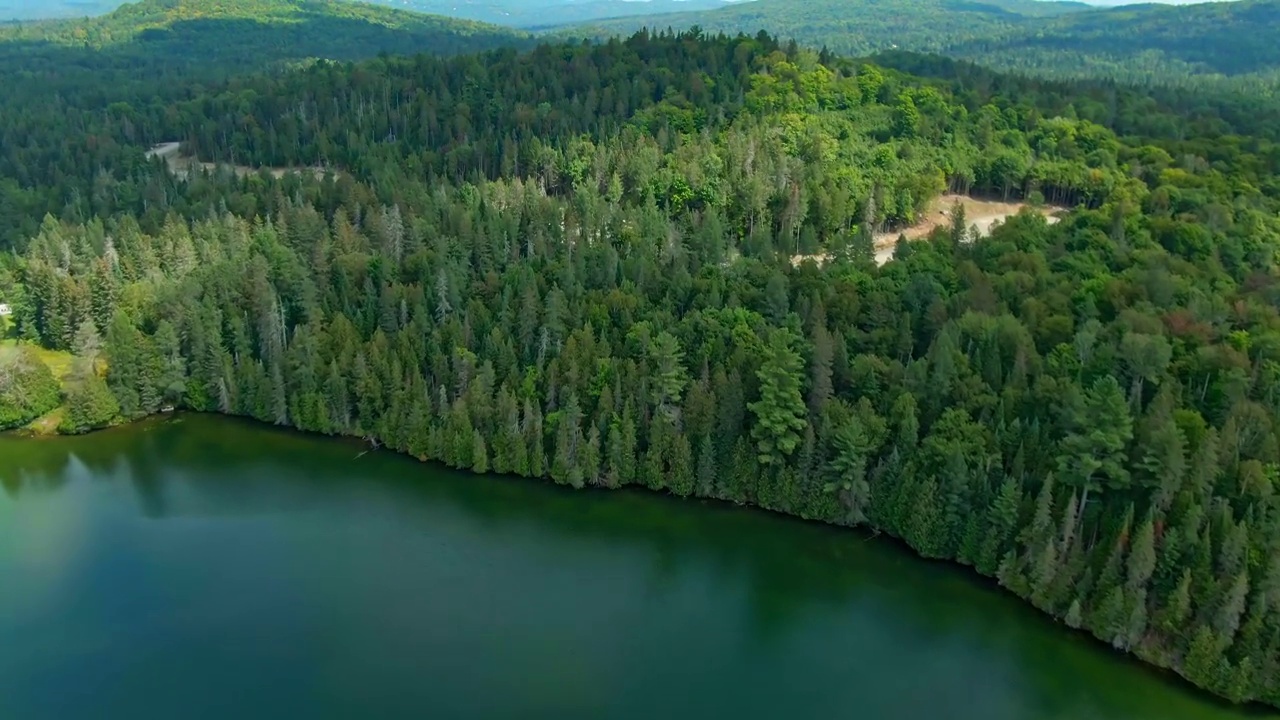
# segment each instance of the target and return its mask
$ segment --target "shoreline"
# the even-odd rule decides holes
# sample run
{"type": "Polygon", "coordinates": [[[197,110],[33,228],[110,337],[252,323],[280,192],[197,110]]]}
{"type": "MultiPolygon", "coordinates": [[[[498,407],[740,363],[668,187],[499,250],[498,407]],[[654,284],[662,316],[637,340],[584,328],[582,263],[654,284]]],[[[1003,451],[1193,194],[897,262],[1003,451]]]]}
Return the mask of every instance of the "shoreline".
{"type": "Polygon", "coordinates": [[[491,472],[477,473],[470,469],[453,467],[439,460],[419,457],[380,444],[373,448],[368,439],[353,435],[319,433],[298,428],[292,425],[277,425],[249,416],[181,409],[124,420],[76,434],[40,433],[26,427],[0,432],[23,440],[52,441],[136,428],[167,422],[181,422],[184,414],[246,424],[260,431],[279,432],[317,439],[333,440],[363,449],[358,458],[374,452],[390,455],[396,459],[439,468],[455,473],[523,482],[535,482],[543,486],[573,492],[636,492],[677,501],[688,500],[751,512],[762,512],[789,522],[795,522],[836,532],[848,533],[854,541],[883,543],[917,561],[944,568],[962,574],[966,580],[1017,601],[1022,611],[1063,631],[1064,638],[1086,642],[1092,647],[1194,694],[1219,707],[1238,713],[1241,718],[1268,718],[1280,720],[1280,709],[1259,701],[1238,703],[1193,683],[1176,668],[1140,655],[1136,652],[1119,650],[1084,628],[1071,628],[1059,617],[1043,610],[998,582],[995,577],[982,574],[971,565],[922,555],[904,539],[869,525],[844,525],[806,517],[755,503],[698,494],[696,490],[685,499],[665,489],[657,490],[641,484],[630,484],[614,488],[593,484],[585,484],[579,488],[557,483],[549,477],[524,476],[491,472]]]}

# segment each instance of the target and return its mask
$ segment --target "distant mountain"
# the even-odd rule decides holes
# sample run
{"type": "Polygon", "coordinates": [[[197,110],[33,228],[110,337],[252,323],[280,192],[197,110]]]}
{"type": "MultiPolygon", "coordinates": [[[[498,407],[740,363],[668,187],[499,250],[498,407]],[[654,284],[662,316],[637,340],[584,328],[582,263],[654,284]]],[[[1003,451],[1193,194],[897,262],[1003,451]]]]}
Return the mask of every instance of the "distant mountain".
{"type": "Polygon", "coordinates": [[[529,36],[497,26],[338,0],[144,0],[119,7],[108,15],[87,19],[38,22],[0,27],[0,65],[19,64],[29,71],[44,55],[57,62],[76,61],[66,55],[69,51],[91,52],[93,58],[81,57],[78,62],[99,65],[115,62],[161,62],[168,71],[183,67],[200,67],[229,72],[270,62],[316,57],[343,60],[374,56],[380,53],[396,54],[469,52],[532,41],[529,36]]]}
{"type": "Polygon", "coordinates": [[[1114,7],[1145,4],[1184,5],[1203,4],[1209,2],[1233,2],[1237,0],[1087,0],[1088,4],[1103,7],[1114,7]]]}
{"type": "Polygon", "coordinates": [[[1146,4],[1078,14],[1037,23],[1029,32],[1002,38],[958,43],[946,49],[947,53],[997,67],[1060,76],[1105,76],[1144,81],[1168,81],[1190,76],[1252,76],[1275,80],[1280,73],[1280,45],[1275,39],[1280,28],[1280,0],[1240,0],[1236,2],[1207,2],[1182,6],[1146,4]]]}
{"type": "MultiPolygon", "coordinates": [[[[347,61],[390,53],[458,54],[534,44],[533,36],[492,25],[332,0],[143,0],[97,18],[40,22],[0,28],[0,219],[0,247],[34,233],[44,213],[60,214],[75,198],[72,189],[99,176],[147,176],[143,151],[152,144],[175,140],[171,128],[184,117],[198,115],[201,93],[234,77],[271,72],[315,58],[347,61]]],[[[153,186],[148,196],[158,203],[165,191],[153,186]]]]}
{"type": "Polygon", "coordinates": [[[122,0],[0,0],[0,21],[15,20],[26,21],[49,19],[81,18],[106,14],[122,4],[122,0]]]}
{"type": "Polygon", "coordinates": [[[701,27],[704,31],[753,34],[761,30],[846,55],[862,55],[897,49],[937,53],[1003,69],[1053,77],[1105,77],[1128,81],[1170,83],[1200,82],[1204,77],[1250,77],[1272,83],[1280,71],[1280,44],[1273,41],[1280,24],[1280,0],[1244,0],[1183,5],[1145,4],[1105,9],[1072,2],[1044,2],[1037,0],[806,0],[759,0],[751,3],[710,11],[633,17],[604,21],[556,32],[594,36],[629,34],[643,27],[655,29],[701,27]]]}
{"type": "MultiPolygon", "coordinates": [[[[362,0],[375,4],[413,11],[525,28],[584,23],[605,19],[634,16],[710,10],[730,4],[755,0],[362,0]]],[[[81,18],[107,14],[123,4],[126,0],[0,0],[0,21],[81,18]]],[[[1110,7],[1150,3],[1184,5],[1208,2],[1230,2],[1235,0],[1085,0],[1084,4],[1100,7],[1110,7]]],[[[1079,3],[1056,0],[1025,0],[1047,5],[1075,5],[1079,3]]],[[[803,0],[791,0],[791,4],[797,8],[804,4],[803,0]]]]}
{"type": "MultiPolygon", "coordinates": [[[[371,3],[399,9],[518,27],[528,27],[587,22],[601,19],[644,14],[715,9],[730,2],[750,0],[363,0],[371,3]]],[[[104,15],[124,4],[124,0],[0,0],[0,21],[80,18],[104,15]]]]}
{"type": "Polygon", "coordinates": [[[1016,36],[1043,19],[1095,10],[1079,2],[1047,2],[1040,0],[804,0],[758,0],[710,11],[632,17],[610,20],[567,30],[569,34],[606,35],[628,35],[643,27],[684,29],[696,25],[709,32],[754,34],[760,30],[815,46],[825,46],[840,54],[858,56],[895,48],[940,52],[959,42],[1016,36]]]}
{"type": "Polygon", "coordinates": [[[416,11],[474,20],[521,28],[534,28],[583,23],[604,19],[642,15],[697,11],[718,9],[734,2],[748,2],[752,0],[471,0],[365,0],[371,2],[416,11]]]}

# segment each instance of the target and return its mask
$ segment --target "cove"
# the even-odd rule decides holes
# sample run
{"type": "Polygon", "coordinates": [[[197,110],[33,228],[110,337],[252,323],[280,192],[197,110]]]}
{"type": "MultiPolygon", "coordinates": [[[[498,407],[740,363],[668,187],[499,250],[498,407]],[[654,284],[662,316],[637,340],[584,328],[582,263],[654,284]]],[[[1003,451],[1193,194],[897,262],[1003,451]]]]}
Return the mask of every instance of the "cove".
{"type": "Polygon", "coordinates": [[[835,718],[899,720],[1236,720],[1247,716],[1066,630],[957,567],[923,561],[889,542],[745,509],[636,492],[573,492],[535,481],[457,473],[347,443],[211,416],[185,415],[81,437],[39,440],[0,435],[0,715],[4,718],[835,718]]]}

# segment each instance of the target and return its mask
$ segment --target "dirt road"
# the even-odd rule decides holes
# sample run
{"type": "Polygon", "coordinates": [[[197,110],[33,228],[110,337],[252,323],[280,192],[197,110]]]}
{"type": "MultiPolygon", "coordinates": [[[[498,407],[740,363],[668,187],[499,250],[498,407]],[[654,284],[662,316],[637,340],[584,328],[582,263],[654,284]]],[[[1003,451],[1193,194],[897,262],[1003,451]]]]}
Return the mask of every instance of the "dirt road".
{"type": "MultiPolygon", "coordinates": [[[[1001,202],[982,200],[961,195],[947,194],[936,199],[914,225],[894,231],[874,235],[875,260],[878,265],[883,265],[892,259],[898,238],[903,235],[909,240],[923,239],[940,227],[950,227],[952,220],[952,211],[959,203],[965,206],[966,224],[972,230],[976,230],[976,237],[986,237],[998,223],[1022,211],[1027,205],[1023,203],[1001,202]]],[[[1051,225],[1059,220],[1058,214],[1066,208],[1047,206],[1041,206],[1039,210],[1051,225]]],[[[808,258],[821,263],[829,258],[826,254],[808,256],[799,254],[791,259],[796,266],[808,258]]]]}
{"type": "MultiPolygon", "coordinates": [[[[202,162],[193,157],[182,154],[180,142],[166,142],[154,146],[144,154],[149,159],[155,157],[163,158],[173,174],[181,179],[186,179],[193,168],[211,172],[220,166],[230,167],[239,177],[256,174],[260,169],[242,165],[229,165],[217,163],[202,162]]],[[[300,167],[292,168],[273,167],[265,169],[276,179],[295,172],[312,172],[317,179],[323,178],[327,169],[318,167],[300,167]]]]}

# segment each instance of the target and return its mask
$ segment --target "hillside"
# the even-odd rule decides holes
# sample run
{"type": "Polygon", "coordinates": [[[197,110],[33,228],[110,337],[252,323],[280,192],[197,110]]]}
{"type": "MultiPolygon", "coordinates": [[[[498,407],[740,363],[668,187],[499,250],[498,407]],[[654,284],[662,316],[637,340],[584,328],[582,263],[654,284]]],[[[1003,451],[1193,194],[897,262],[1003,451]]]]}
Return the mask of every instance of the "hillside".
{"type": "Polygon", "coordinates": [[[122,6],[106,16],[86,19],[45,22],[0,28],[0,50],[9,60],[48,48],[90,49],[100,53],[92,62],[109,62],[117,55],[191,66],[222,68],[256,66],[264,62],[313,57],[355,59],[379,54],[448,53],[479,50],[519,41],[521,35],[491,25],[338,0],[143,0],[122,6]]]}
{"type": "MultiPolygon", "coordinates": [[[[363,2],[417,12],[518,27],[586,22],[600,19],[645,14],[706,10],[720,7],[729,2],[750,0],[490,0],[483,2],[456,2],[452,0],[345,0],[352,2],[363,2]]],[[[126,0],[0,0],[0,22],[94,17],[108,14],[124,4],[126,0]]]]}
{"type": "Polygon", "coordinates": [[[1280,3],[1275,0],[1239,0],[1235,2],[1211,2],[1185,6],[1146,5],[1061,17],[1037,24],[1032,31],[1006,38],[956,43],[944,49],[946,53],[1003,68],[1056,76],[1106,76],[1123,80],[1168,82],[1180,76],[1252,76],[1274,81],[1280,73],[1280,45],[1274,41],[1280,29],[1280,3]]]}
{"type": "MultiPolygon", "coordinates": [[[[491,25],[331,0],[143,0],[96,19],[49,22],[0,28],[0,77],[4,77],[4,97],[0,104],[0,249],[18,242],[46,213],[61,214],[74,200],[69,189],[96,177],[142,173],[143,153],[151,143],[169,140],[157,124],[178,101],[206,83],[268,69],[276,71],[304,59],[358,60],[383,54],[455,54],[530,43],[530,37],[491,25]]],[[[101,194],[93,201],[104,209],[113,203],[101,194]]]]}
{"type": "Polygon", "coordinates": [[[371,2],[421,12],[486,22],[520,28],[531,28],[590,22],[603,19],[671,12],[685,12],[716,9],[736,1],[747,2],[752,0],[485,0],[481,2],[458,2],[454,0],[365,0],[371,2]]]}
{"type": "MultiPolygon", "coordinates": [[[[783,44],[768,36],[642,35],[606,43],[545,45],[531,51],[307,63],[182,87],[154,80],[150,96],[66,117],[50,111],[22,129],[40,140],[11,167],[41,177],[51,202],[31,208],[0,204],[25,231],[16,252],[0,254],[0,291],[13,302],[17,335],[48,350],[106,357],[104,378],[87,362],[65,387],[59,429],[78,433],[176,406],[378,442],[380,446],[468,470],[544,479],[575,488],[636,486],[684,497],[715,498],[896,536],[922,555],[967,565],[1056,619],[1230,699],[1280,703],[1280,441],[1280,187],[1275,180],[1280,153],[1266,138],[1213,135],[1186,109],[1112,89],[1113,105],[1070,83],[1015,81],[956,62],[946,83],[783,44]],[[176,172],[135,147],[158,138],[177,140],[200,160],[261,168],[334,168],[339,172],[176,172]],[[1106,115],[1160,117],[1147,138],[1116,135],[1106,115]],[[883,265],[874,262],[878,236],[906,234],[883,265]],[[1026,208],[993,229],[989,205],[1026,208]],[[1042,217],[1047,204],[1072,208],[1056,224],[1042,217]]],[[[23,423],[56,400],[53,374],[11,353],[0,370],[43,386],[38,396],[19,395],[0,377],[0,422],[23,423]]]]}
{"type": "Polygon", "coordinates": [[[1089,7],[1079,3],[1027,0],[821,0],[799,3],[789,0],[757,0],[753,2],[709,11],[643,16],[611,20],[567,30],[566,34],[625,35],[644,27],[656,29],[699,27],[709,33],[752,34],[762,30],[815,47],[824,47],[844,55],[859,56],[894,48],[939,52],[958,42],[1014,35],[1038,19],[1088,11],[1089,7]]]}
{"type": "Polygon", "coordinates": [[[0,0],[0,22],[89,17],[106,14],[122,4],[122,0],[0,0]]]}
{"type": "Polygon", "coordinates": [[[700,26],[704,31],[752,34],[761,30],[840,54],[861,55],[896,49],[938,53],[994,67],[1050,77],[1105,77],[1124,81],[1174,83],[1198,82],[1207,77],[1250,77],[1270,82],[1280,67],[1280,46],[1272,40],[1280,25],[1280,0],[1248,0],[1180,6],[1147,4],[1110,9],[1095,9],[1079,4],[1012,0],[967,2],[963,0],[817,0],[799,5],[788,0],[759,0],[750,4],[710,11],[617,19],[557,32],[590,35],[627,34],[642,27],[661,29],[700,26]]]}

